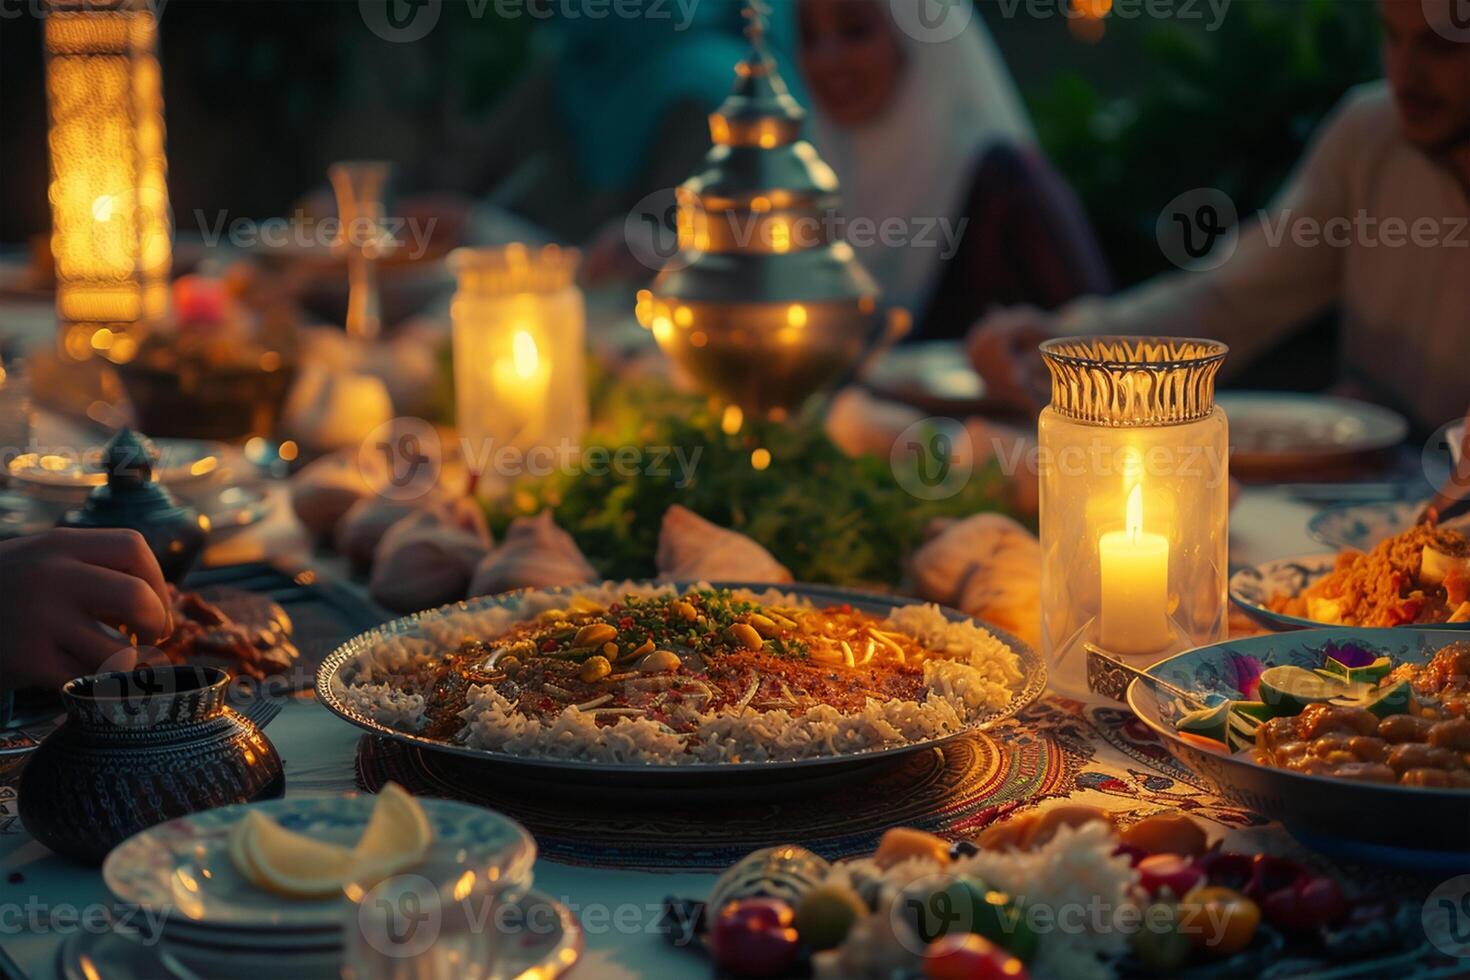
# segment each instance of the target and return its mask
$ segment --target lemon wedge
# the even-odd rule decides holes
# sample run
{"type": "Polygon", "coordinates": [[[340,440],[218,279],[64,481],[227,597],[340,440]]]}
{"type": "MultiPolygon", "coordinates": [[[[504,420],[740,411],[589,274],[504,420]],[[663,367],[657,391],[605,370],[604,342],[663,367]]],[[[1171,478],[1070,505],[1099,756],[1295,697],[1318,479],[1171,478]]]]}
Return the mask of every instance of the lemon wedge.
{"type": "Polygon", "coordinates": [[[248,815],[232,826],[228,839],[228,847],[227,852],[232,865],[241,876],[257,887],[264,887],[259,874],[251,863],[245,849],[245,841],[252,822],[248,815]]]}
{"type": "Polygon", "coordinates": [[[394,875],[421,861],[432,843],[432,830],[427,817],[417,800],[395,783],[389,782],[380,791],[369,821],[353,852],[358,877],[394,875]]]}
{"type": "Polygon", "coordinates": [[[246,816],[238,850],[248,870],[236,868],[264,889],[289,897],[302,898],[326,897],[340,891],[355,867],[352,852],[340,845],[319,841],[284,828],[264,814],[252,812],[246,816]]]}
{"type": "Polygon", "coordinates": [[[285,896],[297,898],[322,898],[341,891],[348,881],[387,878],[422,861],[432,842],[432,829],[420,804],[397,784],[387,783],[377,797],[366,828],[353,850],[285,829],[267,814],[252,810],[229,830],[227,854],[236,871],[254,886],[285,896]]]}

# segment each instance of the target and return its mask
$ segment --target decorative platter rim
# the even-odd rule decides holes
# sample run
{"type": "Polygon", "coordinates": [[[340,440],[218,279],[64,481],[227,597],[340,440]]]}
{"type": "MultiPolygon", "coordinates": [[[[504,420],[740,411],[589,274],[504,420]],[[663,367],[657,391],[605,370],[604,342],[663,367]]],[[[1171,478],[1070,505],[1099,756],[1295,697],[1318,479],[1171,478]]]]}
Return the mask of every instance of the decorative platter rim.
{"type": "MultiPolygon", "coordinates": [[[[281,922],[280,907],[268,914],[231,905],[220,917],[193,917],[177,910],[171,881],[183,865],[180,859],[193,852],[199,858],[209,846],[225,849],[229,828],[249,810],[260,810],[304,831],[308,824],[317,833],[325,823],[340,827],[366,827],[376,798],[367,792],[289,797],[238,804],[199,811],[146,828],[119,843],[105,858],[100,872],[105,886],[117,900],[144,908],[167,910],[171,919],[193,929],[236,935],[265,930],[299,935],[339,930],[342,915],[333,901],[307,902],[289,908],[293,922],[281,922]]],[[[528,882],[538,851],[535,839],[521,823],[496,810],[466,802],[425,796],[419,800],[435,832],[430,851],[441,847],[473,851],[483,857],[502,854],[509,873],[525,876],[528,882]]]]}
{"type": "MultiPolygon", "coordinates": [[[[451,603],[392,620],[345,641],[323,660],[316,674],[316,700],[343,720],[370,733],[427,750],[453,754],[487,762],[581,773],[610,773],[667,774],[668,779],[716,773],[758,773],[846,765],[883,760],[942,745],[954,739],[983,732],[1020,712],[1039,698],[1047,686],[1047,672],[1043,658],[1023,640],[995,626],[945,606],[935,603],[948,620],[978,624],[1017,655],[1024,679],[1005,707],[959,730],[929,739],[810,758],[732,762],[630,763],[531,756],[455,744],[396,729],[358,713],[342,701],[333,688],[343,667],[364,649],[381,640],[412,632],[422,620],[454,613],[471,613],[508,604],[531,594],[563,595],[575,592],[580,586],[523,589],[451,603]]],[[[708,583],[633,581],[629,585],[667,585],[681,590],[696,584],[761,592],[773,589],[817,601],[846,602],[870,612],[924,603],[918,599],[813,583],[763,583],[723,581],[708,583]]]]}
{"type": "MultiPolygon", "coordinates": [[[[1133,714],[1165,742],[1173,755],[1176,747],[1191,751],[1200,751],[1178,736],[1177,730],[1163,718],[1162,708],[1169,694],[1152,680],[1163,670],[1211,655],[1220,656],[1243,653],[1242,647],[1313,643],[1319,648],[1333,642],[1363,642],[1376,645],[1379,649],[1389,645],[1403,646],[1417,638],[1422,644],[1425,634],[1441,637],[1446,644],[1465,640],[1460,630],[1419,625],[1394,627],[1323,627],[1284,634],[1266,634],[1226,640],[1189,649],[1162,659],[1148,668],[1149,677],[1135,677],[1126,689],[1126,702],[1133,714]],[[1145,690],[1153,704],[1143,702],[1145,690]]],[[[1244,767],[1302,787],[1329,786],[1338,792],[1349,786],[1367,794],[1387,793],[1458,802],[1470,800],[1470,790],[1353,781],[1331,776],[1307,774],[1261,764],[1235,754],[1218,756],[1220,762],[1244,767]]],[[[1186,690],[1190,690],[1176,678],[1160,677],[1165,681],[1186,690]]]]}
{"type": "Polygon", "coordinates": [[[1335,442],[1297,442],[1279,447],[1242,446],[1232,452],[1232,460],[1238,457],[1246,463],[1269,463],[1300,459],[1327,459],[1378,452],[1399,444],[1408,434],[1409,424],[1402,415],[1389,409],[1356,399],[1311,393],[1241,390],[1221,392],[1216,397],[1216,403],[1230,416],[1233,412],[1243,419],[1261,412],[1279,417],[1281,407],[1288,407],[1288,412],[1304,410],[1319,413],[1334,411],[1342,418],[1356,418],[1364,428],[1354,440],[1335,442]]]}
{"type": "Polygon", "coordinates": [[[1270,595],[1288,585],[1293,578],[1299,582],[1292,594],[1296,595],[1333,570],[1339,555],[1332,553],[1317,553],[1278,558],[1239,568],[1228,579],[1228,590],[1231,601],[1257,622],[1277,631],[1307,629],[1424,629],[1454,632],[1470,630],[1470,623],[1413,623],[1392,627],[1362,627],[1322,622],[1271,610],[1266,604],[1270,595]]]}

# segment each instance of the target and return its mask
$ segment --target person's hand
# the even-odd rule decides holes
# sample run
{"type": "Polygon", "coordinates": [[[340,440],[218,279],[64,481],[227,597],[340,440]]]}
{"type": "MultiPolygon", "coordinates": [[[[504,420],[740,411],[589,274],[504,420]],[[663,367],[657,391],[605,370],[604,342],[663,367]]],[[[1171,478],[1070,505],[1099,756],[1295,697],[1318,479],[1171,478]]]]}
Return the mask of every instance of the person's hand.
{"type": "Polygon", "coordinates": [[[108,670],[128,670],[136,664],[134,643],[151,644],[173,631],[168,588],[157,562],[139,534],[131,530],[89,529],[59,529],[0,543],[0,687],[12,690],[30,686],[57,688],[71,678],[108,670]],[[133,640],[121,639],[104,625],[133,640]]]}
{"type": "Polygon", "coordinates": [[[967,350],[971,363],[987,384],[986,401],[1033,414],[1039,411],[1048,400],[1049,386],[1046,370],[1036,349],[1038,344],[1054,335],[1051,314],[1031,306],[1015,306],[988,314],[973,327],[966,340],[967,350]]]}

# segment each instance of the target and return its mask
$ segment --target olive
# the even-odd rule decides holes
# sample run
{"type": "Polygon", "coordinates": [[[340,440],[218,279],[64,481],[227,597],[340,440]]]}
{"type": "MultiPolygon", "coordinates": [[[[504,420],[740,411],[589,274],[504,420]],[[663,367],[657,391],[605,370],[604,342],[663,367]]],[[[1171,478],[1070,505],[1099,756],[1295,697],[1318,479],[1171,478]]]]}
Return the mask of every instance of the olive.
{"type": "Polygon", "coordinates": [[[668,650],[657,650],[644,656],[637,666],[639,672],[647,674],[670,672],[678,670],[681,664],[680,657],[668,650]]]}
{"type": "Polygon", "coordinates": [[[744,623],[735,623],[729,629],[730,636],[742,646],[751,651],[758,651],[763,647],[763,641],[761,635],[751,625],[744,623]]]}
{"type": "Polygon", "coordinates": [[[601,680],[610,675],[611,671],[611,665],[606,657],[599,655],[593,655],[583,664],[578,675],[580,680],[589,683],[593,683],[601,680]]]}
{"type": "Polygon", "coordinates": [[[763,638],[772,638],[779,634],[780,629],[772,619],[760,614],[752,614],[747,617],[748,624],[763,638]]]}
{"type": "Polygon", "coordinates": [[[582,627],[576,634],[573,645],[579,647],[599,646],[616,638],[617,634],[616,628],[606,623],[593,623],[582,627]]]}
{"type": "Polygon", "coordinates": [[[841,944],[856,923],[868,916],[868,907],[853,889],[841,884],[828,884],[812,889],[801,900],[795,914],[794,925],[803,943],[813,950],[831,949],[841,944]]]}

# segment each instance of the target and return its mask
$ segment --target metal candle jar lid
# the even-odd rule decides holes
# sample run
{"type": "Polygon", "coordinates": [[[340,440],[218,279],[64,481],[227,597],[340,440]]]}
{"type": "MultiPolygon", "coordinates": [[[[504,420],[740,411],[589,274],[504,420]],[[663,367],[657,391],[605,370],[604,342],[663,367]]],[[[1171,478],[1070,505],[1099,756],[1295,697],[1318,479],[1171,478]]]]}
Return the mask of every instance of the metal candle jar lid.
{"type": "Polygon", "coordinates": [[[747,418],[784,418],[814,394],[848,375],[883,342],[895,342],[909,327],[906,314],[891,316],[887,331],[878,310],[879,287],[857,260],[850,245],[833,237],[828,216],[840,206],[837,176],[800,135],[805,114],[788,92],[765,45],[760,20],[749,10],[751,51],[737,66],[735,90],[709,119],[713,146],[700,170],[677,189],[679,251],[669,259],[649,290],[639,294],[638,320],[653,331],[663,351],[712,393],[742,408],[747,418]]]}
{"type": "Polygon", "coordinates": [[[108,443],[103,455],[103,464],[107,472],[107,482],[91,491],[84,505],[66,513],[59,526],[78,528],[130,528],[140,533],[157,559],[166,579],[176,582],[188,571],[204,545],[210,528],[208,519],[191,507],[179,503],[167,489],[156,481],[153,471],[154,448],[145,437],[131,429],[122,429],[108,443]]]}

